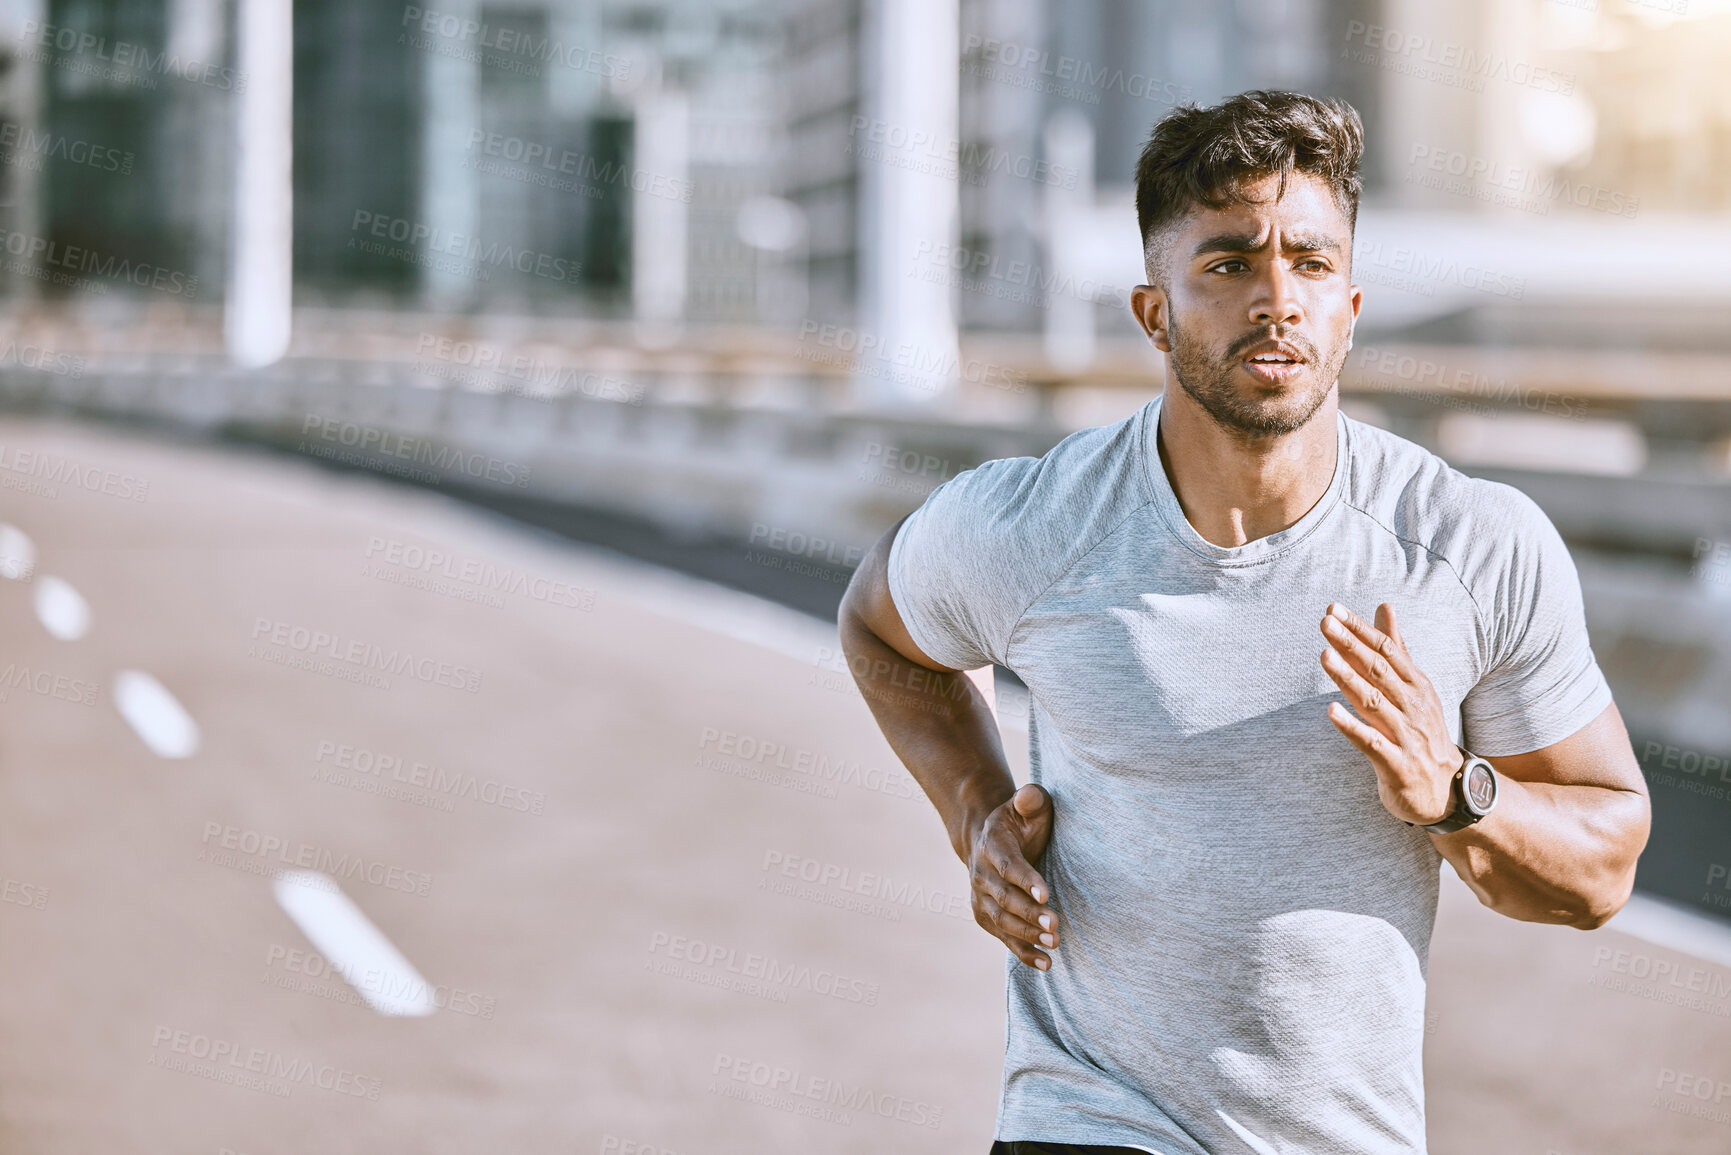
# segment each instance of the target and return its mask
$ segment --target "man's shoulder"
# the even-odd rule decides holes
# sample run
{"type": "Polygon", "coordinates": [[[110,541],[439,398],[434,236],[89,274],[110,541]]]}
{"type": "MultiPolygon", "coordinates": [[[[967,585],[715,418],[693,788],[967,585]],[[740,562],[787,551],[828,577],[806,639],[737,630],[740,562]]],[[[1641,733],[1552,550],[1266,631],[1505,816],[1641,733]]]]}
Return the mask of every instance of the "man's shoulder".
{"type": "Polygon", "coordinates": [[[926,565],[938,563],[969,572],[976,584],[1012,587],[1017,598],[1046,586],[1152,499],[1141,447],[1147,407],[1119,422],[1074,432],[1041,456],[994,459],[951,479],[935,490],[907,524],[908,532],[898,535],[896,554],[911,546],[926,565]]]}
{"type": "Polygon", "coordinates": [[[1140,446],[1144,410],[1122,422],[1072,433],[1043,456],[995,459],[954,477],[937,488],[898,531],[887,562],[891,594],[916,641],[934,658],[961,669],[988,660],[1004,661],[1017,622],[1044,589],[1150,499],[1140,446]]]}
{"type": "Polygon", "coordinates": [[[1396,537],[1448,560],[1467,581],[1467,572],[1557,537],[1547,514],[1525,493],[1511,485],[1465,474],[1427,448],[1384,429],[1348,418],[1352,468],[1345,500],[1396,537]]]}
{"type": "Polygon", "coordinates": [[[949,517],[970,521],[979,531],[1030,540],[1049,539],[1072,542],[1144,505],[1152,498],[1141,449],[1146,407],[1120,421],[1071,433],[1042,455],[990,460],[949,480],[928,498],[927,506],[943,507],[949,517]]]}

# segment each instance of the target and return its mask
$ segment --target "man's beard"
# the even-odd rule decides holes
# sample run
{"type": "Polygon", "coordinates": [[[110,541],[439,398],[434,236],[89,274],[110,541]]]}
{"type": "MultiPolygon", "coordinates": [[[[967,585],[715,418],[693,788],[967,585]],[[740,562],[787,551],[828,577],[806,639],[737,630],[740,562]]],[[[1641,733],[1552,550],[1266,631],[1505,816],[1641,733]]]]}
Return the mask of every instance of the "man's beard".
{"type": "MultiPolygon", "coordinates": [[[[1280,338],[1305,354],[1309,386],[1269,401],[1245,395],[1233,379],[1239,362],[1229,349],[1226,356],[1216,359],[1183,338],[1175,319],[1168,321],[1173,371],[1180,387],[1203,408],[1216,423],[1228,431],[1259,437],[1289,434],[1303,427],[1325,402],[1344,362],[1345,349],[1330,357],[1330,364],[1320,365],[1316,347],[1294,334],[1280,338]]],[[[1245,349],[1266,339],[1266,334],[1255,334],[1233,344],[1245,349]]]]}

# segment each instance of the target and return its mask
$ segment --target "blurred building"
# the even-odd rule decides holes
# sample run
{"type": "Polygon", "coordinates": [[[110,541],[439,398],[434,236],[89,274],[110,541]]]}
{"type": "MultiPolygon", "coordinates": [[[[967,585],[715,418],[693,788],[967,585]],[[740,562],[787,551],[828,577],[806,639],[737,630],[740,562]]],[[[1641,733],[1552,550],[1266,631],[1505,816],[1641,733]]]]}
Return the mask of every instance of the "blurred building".
{"type": "MultiPolygon", "coordinates": [[[[1328,51],[1338,28],[1376,6],[1375,0],[1273,0],[1201,6],[1114,0],[963,0],[960,6],[960,121],[955,139],[912,150],[919,160],[946,161],[953,166],[960,202],[960,230],[952,249],[964,265],[1026,268],[1032,285],[1055,274],[1049,234],[1049,199],[1079,193],[1121,203],[1133,178],[1134,160],[1153,123],[1179,102],[1211,103],[1249,87],[1292,88],[1348,98],[1375,117],[1375,89],[1361,70],[1340,62],[1328,51]],[[1082,125],[1083,166],[1071,155],[1053,155],[1049,129],[1082,125]]],[[[812,221],[811,288],[814,315],[831,322],[851,317],[859,278],[858,253],[876,243],[871,221],[860,214],[860,168],[871,130],[865,16],[860,0],[792,0],[787,71],[790,111],[787,192],[812,221]]],[[[1045,311],[1043,294],[960,292],[959,315],[963,326],[1010,330],[1042,327],[1045,311]]]]}
{"type": "Polygon", "coordinates": [[[227,98],[235,84],[219,3],[213,0],[82,3],[77,0],[19,0],[0,10],[0,118],[0,165],[4,166],[0,219],[8,234],[8,261],[1,281],[12,295],[56,295],[68,247],[99,271],[94,283],[123,294],[142,282],[160,284],[159,270],[208,294],[220,286],[227,214],[223,183],[229,149],[227,98]]]}
{"type": "MultiPolygon", "coordinates": [[[[441,309],[548,310],[606,317],[642,311],[709,321],[755,320],[762,261],[737,235],[740,204],[776,187],[781,95],[775,80],[783,29],[775,4],[564,2],[378,6],[302,0],[295,4],[294,250],[297,286],[305,300],[377,299],[441,309]]],[[[197,276],[202,300],[220,300],[234,131],[229,99],[246,81],[235,68],[230,6],[216,0],[20,0],[0,10],[0,116],[5,117],[4,228],[44,240],[6,275],[13,295],[63,295],[40,271],[46,244],[74,247],[197,276]]]]}
{"type": "MultiPolygon", "coordinates": [[[[862,264],[889,226],[871,189],[913,162],[953,174],[954,227],[917,254],[947,289],[961,330],[1046,335],[1046,354],[1088,365],[1093,330],[1128,335],[1120,293],[1137,278],[1128,203],[1134,158],[1151,124],[1178,102],[1209,103],[1248,87],[1289,87],[1352,100],[1367,120],[1369,205],[1391,211],[1524,223],[1561,214],[1599,225],[1652,211],[1705,213],[1727,204],[1731,97],[1718,62],[1731,45],[1731,10],[1717,0],[1534,0],[1433,5],[1413,0],[1250,0],[1208,6],[1149,0],[953,0],[959,61],[955,127],[949,138],[884,152],[876,102],[900,55],[873,49],[872,27],[891,0],[554,0],[385,6],[302,0],[295,4],[294,252],[297,287],[306,302],[374,299],[430,309],[793,327],[803,322],[860,323],[899,282],[862,264]]],[[[0,279],[10,295],[78,295],[41,268],[48,242],[178,273],[201,302],[220,300],[233,150],[232,96],[245,81],[233,65],[232,5],[219,0],[13,0],[0,6],[0,217],[27,239],[0,279]]],[[[1409,320],[1435,314],[1445,295],[1385,273],[1409,320]]]]}
{"type": "Polygon", "coordinates": [[[633,303],[661,316],[709,321],[753,320],[758,264],[733,227],[741,203],[774,188],[779,105],[770,66],[780,53],[781,26],[769,4],[629,3],[458,4],[373,10],[320,0],[297,5],[297,276],[331,295],[365,285],[396,293],[413,286],[423,304],[440,309],[547,310],[605,317],[631,315],[633,303]]]}

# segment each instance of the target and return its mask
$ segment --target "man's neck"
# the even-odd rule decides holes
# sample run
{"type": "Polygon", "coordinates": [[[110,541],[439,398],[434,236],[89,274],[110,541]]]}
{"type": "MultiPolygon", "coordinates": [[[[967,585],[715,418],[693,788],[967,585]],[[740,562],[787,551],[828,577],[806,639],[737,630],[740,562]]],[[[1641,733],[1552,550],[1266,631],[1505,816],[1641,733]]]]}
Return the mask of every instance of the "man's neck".
{"type": "Polygon", "coordinates": [[[1336,397],[1332,394],[1301,429],[1285,435],[1256,437],[1223,428],[1194,400],[1173,382],[1162,399],[1156,440],[1163,467],[1187,521],[1206,541],[1221,547],[1235,547],[1286,529],[1302,518],[1326,493],[1335,472],[1338,445],[1336,397]]]}

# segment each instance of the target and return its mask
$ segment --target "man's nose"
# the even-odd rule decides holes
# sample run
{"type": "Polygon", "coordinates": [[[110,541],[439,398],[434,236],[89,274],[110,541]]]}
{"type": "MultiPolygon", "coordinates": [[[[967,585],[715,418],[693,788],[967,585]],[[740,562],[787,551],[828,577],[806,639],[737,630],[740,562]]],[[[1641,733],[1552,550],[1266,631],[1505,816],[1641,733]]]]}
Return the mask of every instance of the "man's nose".
{"type": "Polygon", "coordinates": [[[1251,304],[1250,319],[1254,325],[1292,325],[1303,321],[1302,308],[1294,291],[1294,279],[1289,272],[1275,263],[1262,279],[1261,290],[1251,304]]]}

